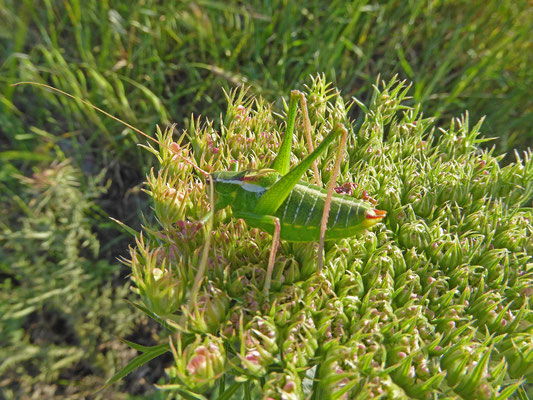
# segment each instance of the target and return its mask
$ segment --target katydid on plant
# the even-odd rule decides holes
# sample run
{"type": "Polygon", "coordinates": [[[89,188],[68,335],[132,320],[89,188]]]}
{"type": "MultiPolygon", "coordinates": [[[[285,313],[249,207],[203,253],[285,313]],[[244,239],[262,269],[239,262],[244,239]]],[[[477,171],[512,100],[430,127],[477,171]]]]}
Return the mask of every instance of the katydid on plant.
{"type": "MultiPolygon", "coordinates": [[[[271,167],[257,170],[206,172],[185,157],[171,145],[168,150],[178,155],[208,179],[211,189],[212,210],[203,221],[208,220],[212,226],[211,214],[230,205],[235,217],[243,219],[249,226],[256,227],[273,235],[273,241],[263,289],[265,294],[268,294],[278,246],[280,239],[296,242],[308,242],[319,241],[318,270],[322,269],[324,241],[346,238],[374,225],[386,216],[386,212],[375,209],[367,203],[350,197],[333,194],[333,190],[343,154],[347,135],[346,128],[340,124],[335,125],[317,148],[312,150],[310,126],[304,94],[293,90],[290,98],[286,129],[280,150],[271,167]],[[305,172],[312,167],[314,171],[316,181],[320,182],[316,161],[339,135],[341,143],[327,190],[300,180],[305,172]],[[310,154],[297,165],[290,169],[290,161],[298,99],[300,99],[304,120],[304,126],[310,154]]],[[[29,84],[47,88],[77,100],[93,108],[163,146],[162,143],[138,129],[84,100],[60,90],[41,83],[31,82],[22,82],[12,85],[29,84]]],[[[207,238],[188,304],[194,303],[204,275],[209,247],[209,237],[207,238]]]]}
{"type": "MultiPolygon", "coordinates": [[[[214,211],[230,206],[235,217],[242,218],[249,226],[256,227],[273,235],[273,241],[264,286],[265,295],[269,290],[279,239],[297,242],[305,242],[320,241],[318,258],[318,270],[322,265],[324,240],[331,240],[349,237],[376,224],[386,216],[386,212],[374,209],[371,205],[350,197],[333,194],[333,188],[343,154],[344,144],[340,146],[333,174],[330,179],[328,191],[300,180],[303,175],[324,152],[336,137],[342,136],[345,144],[347,132],[344,126],[337,124],[323,140],[321,144],[297,165],[290,169],[290,160],[299,92],[293,91],[290,99],[287,126],[280,150],[271,168],[256,170],[214,172],[210,174],[214,187],[216,199],[214,211]]],[[[307,110],[303,110],[305,116],[307,110]]]]}

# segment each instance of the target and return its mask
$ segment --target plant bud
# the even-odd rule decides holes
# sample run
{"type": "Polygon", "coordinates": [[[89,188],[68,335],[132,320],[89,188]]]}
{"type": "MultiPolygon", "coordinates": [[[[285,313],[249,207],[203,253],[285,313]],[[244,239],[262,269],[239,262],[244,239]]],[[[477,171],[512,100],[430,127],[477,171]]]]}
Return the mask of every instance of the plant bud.
{"type": "Polygon", "coordinates": [[[524,241],[527,237],[527,234],[511,227],[512,228],[504,230],[496,234],[493,243],[495,247],[500,248],[505,248],[513,252],[517,252],[524,251],[524,241]]]}
{"type": "Polygon", "coordinates": [[[395,245],[387,245],[387,255],[391,258],[392,262],[393,268],[395,272],[394,276],[398,276],[402,274],[406,271],[406,263],[403,252],[400,248],[395,245]]]}
{"type": "Polygon", "coordinates": [[[424,189],[416,198],[412,205],[413,209],[418,216],[425,218],[429,220],[436,206],[437,196],[435,192],[431,190],[424,189]]]}
{"type": "Polygon", "coordinates": [[[361,301],[359,297],[357,296],[345,296],[343,300],[343,306],[344,314],[349,321],[352,321],[356,319],[360,310],[361,305],[361,301]]]}
{"type": "Polygon", "coordinates": [[[226,356],[222,339],[209,335],[203,338],[197,334],[195,341],[188,345],[182,352],[181,343],[181,338],[179,335],[176,349],[173,345],[173,353],[175,361],[175,366],[171,368],[169,375],[177,377],[181,383],[194,392],[198,393],[202,393],[213,387],[216,381],[224,371],[226,360],[226,356]]]}
{"type": "Polygon", "coordinates": [[[247,326],[247,328],[240,334],[241,348],[240,359],[245,370],[253,376],[258,377],[264,376],[267,372],[267,368],[278,359],[277,329],[273,321],[259,317],[255,317],[247,326]]]}
{"type": "Polygon", "coordinates": [[[422,221],[417,221],[404,224],[400,227],[399,237],[399,241],[407,248],[412,248],[423,249],[427,248],[432,241],[429,233],[427,225],[422,221]]]}
{"type": "Polygon", "coordinates": [[[456,287],[459,291],[464,292],[466,288],[471,287],[476,287],[479,283],[482,277],[485,269],[481,266],[471,265],[466,264],[457,267],[450,272],[450,279],[449,281],[450,287],[456,287]]]}
{"type": "Polygon", "coordinates": [[[533,336],[529,333],[516,333],[504,338],[500,346],[500,350],[503,354],[508,365],[508,371],[510,378],[517,379],[523,378],[530,382],[533,378],[533,336]]]}
{"type": "Polygon", "coordinates": [[[345,330],[349,325],[350,321],[344,314],[342,311],[342,304],[337,304],[340,302],[336,302],[336,304],[329,310],[321,315],[318,322],[317,336],[321,345],[331,342],[343,342],[345,339],[345,330]]]}
{"type": "Polygon", "coordinates": [[[361,379],[361,377],[355,368],[357,359],[352,349],[333,343],[327,351],[325,358],[319,365],[317,374],[318,380],[319,391],[324,399],[337,399],[348,400],[351,395],[355,394],[354,390],[349,389],[361,379]]]}
{"type": "Polygon", "coordinates": [[[421,293],[422,289],[420,282],[419,276],[412,271],[413,270],[409,270],[398,277],[395,281],[395,290],[394,299],[395,303],[401,306],[405,304],[412,299],[413,296],[417,296],[417,294],[421,293]]]}
{"type": "Polygon", "coordinates": [[[370,256],[370,258],[364,266],[362,275],[365,287],[370,288],[375,286],[376,282],[380,281],[380,276],[389,275],[387,276],[393,277],[395,273],[394,268],[393,260],[387,255],[383,252],[376,252],[370,256]]]}
{"type": "Polygon", "coordinates": [[[142,236],[137,242],[137,249],[130,251],[131,259],[130,263],[132,270],[131,280],[136,284],[136,290],[142,298],[143,302],[150,311],[162,318],[168,317],[177,312],[181,306],[184,296],[186,282],[176,274],[179,269],[171,268],[167,264],[165,259],[160,261],[160,253],[164,250],[160,248],[152,252],[144,243],[142,236]]]}
{"type": "Polygon", "coordinates": [[[433,257],[434,261],[447,268],[452,269],[464,262],[464,252],[461,244],[457,236],[451,241],[447,241],[443,243],[442,250],[442,254],[433,257]]]}
{"type": "Polygon", "coordinates": [[[499,386],[502,382],[506,373],[505,362],[495,365],[489,363],[492,350],[492,346],[481,345],[475,346],[463,344],[459,344],[454,346],[443,354],[441,361],[441,366],[447,370],[447,380],[449,385],[454,387],[454,391],[461,395],[464,398],[492,398],[491,396],[499,390],[499,386]]]}
{"type": "Polygon", "coordinates": [[[297,285],[283,287],[283,292],[276,293],[271,299],[269,315],[274,318],[274,320],[277,326],[284,326],[291,321],[294,316],[299,312],[302,306],[301,304],[305,296],[305,291],[297,285]]]}
{"type": "Polygon", "coordinates": [[[300,266],[298,262],[293,258],[287,260],[283,269],[283,279],[282,283],[289,285],[294,283],[300,280],[300,266]]]}
{"type": "Polygon", "coordinates": [[[307,366],[318,347],[317,332],[313,319],[306,312],[302,312],[296,316],[296,322],[286,328],[283,333],[285,339],[283,342],[281,350],[285,363],[292,366],[299,368],[307,366]]]}
{"type": "Polygon", "coordinates": [[[219,289],[210,284],[206,289],[197,296],[196,302],[193,306],[193,310],[188,314],[188,318],[187,322],[194,332],[208,333],[215,333],[222,328],[222,323],[225,319],[229,303],[229,299],[226,294],[219,289]]]}
{"type": "Polygon", "coordinates": [[[283,369],[283,372],[274,372],[269,375],[269,379],[265,383],[263,387],[263,399],[274,400],[300,400],[304,398],[301,381],[299,375],[291,368],[283,369]]]}
{"type": "Polygon", "coordinates": [[[163,226],[169,226],[179,220],[184,219],[185,211],[188,202],[190,202],[189,195],[190,192],[186,186],[181,184],[176,177],[168,179],[168,170],[160,170],[157,177],[152,169],[147,177],[149,189],[148,193],[153,198],[154,210],[158,219],[163,226]]]}
{"type": "Polygon", "coordinates": [[[362,296],[364,293],[364,289],[363,280],[361,276],[358,272],[352,272],[348,270],[337,284],[335,289],[336,295],[342,298],[348,295],[351,296],[362,296]]]}

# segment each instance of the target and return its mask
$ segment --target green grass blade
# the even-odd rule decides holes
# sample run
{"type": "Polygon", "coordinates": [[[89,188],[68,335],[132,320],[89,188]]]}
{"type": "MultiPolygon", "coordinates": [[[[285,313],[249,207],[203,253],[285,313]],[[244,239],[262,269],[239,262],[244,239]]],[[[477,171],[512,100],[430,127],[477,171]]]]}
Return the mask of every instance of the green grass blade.
{"type": "Polygon", "coordinates": [[[124,223],[123,222],[111,217],[109,217],[112,221],[116,222],[123,230],[131,235],[136,238],[139,236],[139,233],[124,223]]]}
{"type": "Polygon", "coordinates": [[[146,363],[170,350],[169,344],[162,344],[150,347],[147,351],[140,355],[135,358],[131,361],[122,369],[105,383],[105,385],[98,390],[102,390],[106,388],[115,383],[146,363]]]}

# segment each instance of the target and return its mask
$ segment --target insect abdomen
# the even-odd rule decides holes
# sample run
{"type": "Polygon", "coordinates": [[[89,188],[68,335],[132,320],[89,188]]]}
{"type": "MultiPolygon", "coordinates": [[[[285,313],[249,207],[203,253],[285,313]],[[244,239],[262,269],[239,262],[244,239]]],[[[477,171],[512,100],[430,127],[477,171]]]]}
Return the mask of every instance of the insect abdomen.
{"type": "MultiPolygon", "coordinates": [[[[293,189],[288,197],[275,214],[280,219],[281,229],[281,238],[288,241],[315,241],[319,239],[320,233],[320,224],[326,198],[326,191],[317,187],[300,181],[293,189]]],[[[369,221],[367,215],[373,211],[371,206],[363,202],[350,197],[333,194],[326,232],[326,239],[337,239],[349,237],[362,230],[377,223],[379,219],[369,221]]]]}

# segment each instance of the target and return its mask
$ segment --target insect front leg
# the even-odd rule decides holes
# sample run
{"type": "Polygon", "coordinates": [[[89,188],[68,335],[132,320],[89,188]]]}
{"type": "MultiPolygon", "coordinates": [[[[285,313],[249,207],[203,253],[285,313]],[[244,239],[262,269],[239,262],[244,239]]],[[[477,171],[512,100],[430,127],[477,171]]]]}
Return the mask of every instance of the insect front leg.
{"type": "Polygon", "coordinates": [[[262,226],[266,231],[271,231],[273,237],[271,250],[263,290],[266,297],[268,295],[277,252],[279,246],[280,236],[280,223],[279,218],[269,215],[260,215],[248,212],[239,212],[235,213],[235,217],[244,219],[248,223],[253,226],[262,226]]]}

